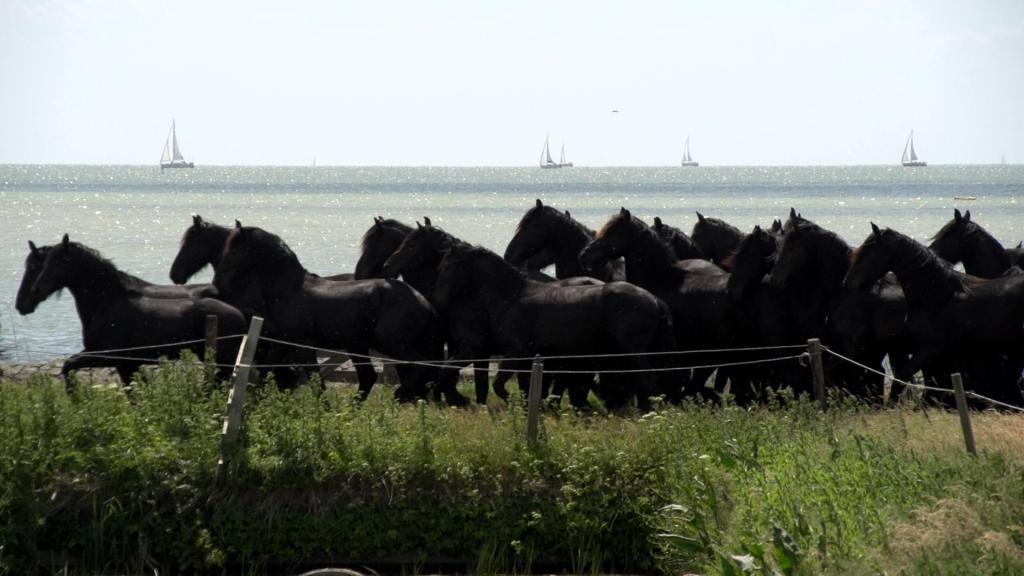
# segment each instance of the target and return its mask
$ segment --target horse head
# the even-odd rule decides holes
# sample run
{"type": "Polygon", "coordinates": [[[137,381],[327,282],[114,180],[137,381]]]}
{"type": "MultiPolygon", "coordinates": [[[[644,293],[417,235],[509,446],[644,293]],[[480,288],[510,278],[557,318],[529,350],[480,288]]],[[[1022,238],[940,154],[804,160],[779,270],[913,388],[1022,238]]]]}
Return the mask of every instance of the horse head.
{"type": "Polygon", "coordinates": [[[17,293],[16,308],[20,314],[25,315],[32,313],[38,305],[39,301],[31,297],[31,289],[43,268],[48,254],[52,250],[52,246],[37,247],[33,241],[28,242],[30,251],[25,260],[23,277],[17,293]]]}
{"type": "Polygon", "coordinates": [[[929,247],[934,253],[948,262],[955,263],[962,261],[967,255],[970,235],[976,232],[977,226],[971,219],[969,210],[965,215],[955,208],[953,218],[948,222],[932,237],[932,241],[929,247]]]}
{"type": "Polygon", "coordinates": [[[594,240],[587,245],[579,255],[581,264],[586,268],[592,270],[615,258],[623,256],[631,245],[647,227],[643,222],[632,216],[630,211],[622,207],[619,213],[613,216],[598,232],[594,240]]]}
{"type": "Polygon", "coordinates": [[[731,267],[731,275],[729,281],[730,288],[750,285],[751,283],[758,282],[771,271],[777,255],[777,248],[775,239],[769,232],[764,230],[759,226],[755,226],[753,230],[745,236],[727,262],[731,267]]]}
{"type": "Polygon", "coordinates": [[[218,267],[225,243],[230,232],[228,228],[203,220],[197,213],[193,218],[193,224],[187,228],[182,237],[179,250],[172,264],[169,275],[171,280],[176,284],[184,284],[195,274],[208,265],[218,267]]]}
{"type": "Polygon", "coordinates": [[[374,219],[374,223],[363,236],[361,243],[361,253],[355,269],[354,278],[359,279],[386,277],[383,269],[386,261],[390,256],[401,244],[407,235],[413,231],[411,227],[397,220],[379,217],[374,219]]]}
{"type": "Polygon", "coordinates": [[[850,256],[850,267],[844,280],[844,286],[857,290],[862,290],[872,285],[880,278],[893,269],[894,261],[890,246],[894,232],[889,229],[881,230],[876,224],[871,223],[872,231],[861,245],[850,256]]]}
{"type": "Polygon", "coordinates": [[[383,264],[382,269],[383,276],[392,278],[415,269],[426,268],[432,268],[436,269],[442,257],[442,252],[458,241],[440,228],[432,226],[429,219],[425,219],[426,225],[420,225],[409,233],[383,264]]]}
{"type": "Polygon", "coordinates": [[[555,263],[556,255],[551,248],[553,227],[559,225],[560,221],[572,218],[566,213],[562,213],[550,206],[545,206],[538,198],[536,204],[528,210],[519,221],[514,235],[507,246],[504,255],[504,259],[515,266],[530,269],[540,269],[555,263]]]}

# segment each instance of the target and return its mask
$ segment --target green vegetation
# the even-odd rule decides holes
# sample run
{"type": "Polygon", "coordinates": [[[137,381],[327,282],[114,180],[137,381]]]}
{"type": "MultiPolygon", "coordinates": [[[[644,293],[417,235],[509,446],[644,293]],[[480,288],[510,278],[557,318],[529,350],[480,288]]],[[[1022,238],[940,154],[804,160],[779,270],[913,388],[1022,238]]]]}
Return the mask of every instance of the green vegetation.
{"type": "Polygon", "coordinates": [[[307,386],[285,394],[268,385],[250,395],[242,448],[233,461],[229,485],[214,486],[225,390],[205,387],[201,369],[177,362],[140,375],[130,394],[115,388],[80,385],[66,394],[62,383],[41,377],[27,384],[0,384],[0,573],[54,572],[69,564],[71,571],[149,573],[154,566],[181,572],[261,572],[269,566],[297,566],[309,559],[406,562],[406,572],[439,558],[463,561],[462,571],[519,574],[553,561],[577,573],[630,572],[753,574],[978,574],[1024,573],[1024,417],[980,413],[974,420],[981,456],[965,456],[955,414],[840,405],[821,415],[810,402],[786,399],[752,410],[691,405],[628,418],[551,411],[543,421],[541,443],[532,451],[523,440],[525,416],[518,404],[466,410],[395,404],[383,386],[364,404],[354,402],[351,389],[307,386]]]}

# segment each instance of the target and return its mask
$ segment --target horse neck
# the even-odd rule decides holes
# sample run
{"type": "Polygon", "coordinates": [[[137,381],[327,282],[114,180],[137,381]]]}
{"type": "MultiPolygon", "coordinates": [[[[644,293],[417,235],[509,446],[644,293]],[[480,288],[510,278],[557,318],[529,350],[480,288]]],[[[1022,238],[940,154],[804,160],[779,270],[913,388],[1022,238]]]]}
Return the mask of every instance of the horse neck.
{"type": "Polygon", "coordinates": [[[899,279],[909,306],[946,300],[956,293],[964,290],[963,278],[945,262],[924,247],[916,246],[918,250],[910,249],[915,246],[912,240],[905,239],[906,247],[901,248],[903,253],[898,254],[891,269],[899,279]]]}
{"type": "Polygon", "coordinates": [[[993,278],[999,276],[1010,267],[1010,260],[1001,244],[993,237],[983,230],[979,229],[972,237],[973,239],[964,254],[963,261],[965,271],[972,275],[987,278],[993,278]]]}
{"type": "Polygon", "coordinates": [[[128,297],[131,291],[132,279],[144,282],[119,270],[111,263],[92,255],[87,255],[83,260],[80,271],[67,286],[73,297],[80,317],[84,320],[90,317],[94,311],[106,308],[111,302],[122,300],[128,297]]]}
{"type": "Polygon", "coordinates": [[[269,301],[279,301],[291,294],[301,289],[303,283],[310,274],[294,256],[279,255],[271,259],[263,259],[256,269],[256,278],[265,299],[269,301]]]}
{"type": "Polygon", "coordinates": [[[560,279],[585,275],[586,273],[579,261],[579,255],[585,247],[595,236],[594,232],[577,222],[566,217],[564,220],[560,219],[551,227],[554,238],[554,247],[556,251],[556,260],[555,265],[556,277],[560,279]]]}
{"type": "Polygon", "coordinates": [[[626,279],[630,282],[646,289],[655,289],[664,285],[674,285],[681,281],[683,272],[675,266],[677,260],[671,248],[661,241],[654,232],[648,229],[643,229],[628,247],[624,255],[626,279]]]}
{"type": "Polygon", "coordinates": [[[217,225],[210,225],[208,232],[210,233],[207,246],[208,262],[215,272],[221,261],[226,243],[231,231],[229,228],[217,225]]]}
{"type": "Polygon", "coordinates": [[[424,295],[427,299],[432,301],[434,289],[438,275],[437,269],[440,259],[432,263],[425,263],[417,267],[404,270],[401,272],[402,280],[424,295]]]}

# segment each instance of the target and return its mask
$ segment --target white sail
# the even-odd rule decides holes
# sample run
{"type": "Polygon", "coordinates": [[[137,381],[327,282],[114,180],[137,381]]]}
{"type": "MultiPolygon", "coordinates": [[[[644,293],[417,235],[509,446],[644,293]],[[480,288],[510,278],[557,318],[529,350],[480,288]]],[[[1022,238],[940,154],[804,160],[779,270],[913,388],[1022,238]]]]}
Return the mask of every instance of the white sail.
{"type": "Polygon", "coordinates": [[[546,164],[550,164],[554,163],[550,153],[548,138],[546,138],[544,147],[545,159],[546,164]]]}
{"type": "Polygon", "coordinates": [[[165,144],[163,150],[160,161],[162,165],[171,162],[171,135],[169,134],[167,139],[165,140],[165,144]]]}
{"type": "Polygon", "coordinates": [[[173,146],[173,161],[179,161],[184,160],[179,148],[178,143],[176,136],[175,122],[172,119],[172,128],[171,130],[173,146]]]}
{"type": "Polygon", "coordinates": [[[565,156],[565,151],[564,142],[561,147],[561,150],[559,164],[563,165],[566,163],[565,156]]]}
{"type": "Polygon", "coordinates": [[[902,164],[907,167],[922,167],[927,166],[927,163],[919,159],[916,153],[913,140],[913,131],[911,131],[906,142],[901,160],[902,164]]]}
{"type": "Polygon", "coordinates": [[[902,157],[902,162],[906,162],[910,161],[910,153],[912,145],[913,136],[913,132],[912,130],[905,145],[902,157]]]}
{"type": "Polygon", "coordinates": [[[193,168],[193,163],[186,161],[179,147],[176,135],[176,123],[172,118],[172,125],[164,146],[160,162],[161,169],[166,168],[193,168]]]}
{"type": "Polygon", "coordinates": [[[685,143],[684,147],[683,162],[691,162],[692,158],[690,154],[689,141],[689,137],[687,137],[685,143]]]}

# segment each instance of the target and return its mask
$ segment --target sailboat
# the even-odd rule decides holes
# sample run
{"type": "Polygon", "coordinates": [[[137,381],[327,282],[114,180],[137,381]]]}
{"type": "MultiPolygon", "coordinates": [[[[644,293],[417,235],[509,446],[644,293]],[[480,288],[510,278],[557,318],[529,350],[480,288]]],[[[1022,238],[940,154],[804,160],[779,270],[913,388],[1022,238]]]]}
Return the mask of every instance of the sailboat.
{"type": "Polygon", "coordinates": [[[573,167],[573,163],[565,161],[565,153],[564,144],[562,145],[559,163],[554,161],[551,155],[549,145],[549,139],[546,135],[544,146],[541,153],[539,164],[542,169],[550,169],[568,167],[573,167]]]}
{"type": "Polygon", "coordinates": [[[684,151],[680,165],[684,167],[695,167],[699,166],[699,163],[693,159],[690,153],[689,140],[689,136],[687,136],[684,147],[684,151]]]}
{"type": "Polygon", "coordinates": [[[913,139],[913,131],[911,131],[904,149],[901,162],[904,167],[923,167],[928,166],[926,162],[918,159],[914,148],[913,139]]]}
{"type": "Polygon", "coordinates": [[[186,161],[180,151],[176,135],[175,121],[172,118],[172,126],[164,146],[160,162],[161,171],[165,168],[194,168],[194,163],[186,161]]]}
{"type": "Polygon", "coordinates": [[[558,163],[559,167],[573,167],[573,162],[567,162],[565,158],[565,148],[563,143],[561,147],[560,159],[558,163]]]}

